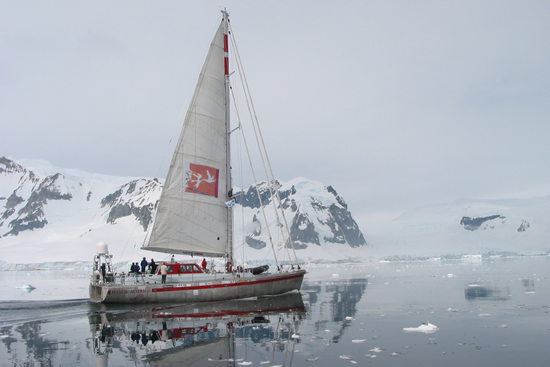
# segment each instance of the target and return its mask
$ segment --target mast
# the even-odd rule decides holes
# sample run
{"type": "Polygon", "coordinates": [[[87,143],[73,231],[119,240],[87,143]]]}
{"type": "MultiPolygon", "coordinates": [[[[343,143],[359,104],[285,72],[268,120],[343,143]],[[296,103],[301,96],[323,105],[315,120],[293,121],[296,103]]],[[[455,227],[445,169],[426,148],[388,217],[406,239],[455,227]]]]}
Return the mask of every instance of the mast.
{"type": "MultiPolygon", "coordinates": [[[[229,16],[227,10],[222,11],[223,16],[224,50],[224,69],[225,91],[225,112],[226,134],[226,186],[225,190],[226,194],[232,191],[231,166],[231,160],[230,137],[231,130],[230,121],[230,92],[228,46],[229,22],[229,16]]],[[[227,206],[227,262],[233,264],[233,210],[231,206],[227,206]]]]}

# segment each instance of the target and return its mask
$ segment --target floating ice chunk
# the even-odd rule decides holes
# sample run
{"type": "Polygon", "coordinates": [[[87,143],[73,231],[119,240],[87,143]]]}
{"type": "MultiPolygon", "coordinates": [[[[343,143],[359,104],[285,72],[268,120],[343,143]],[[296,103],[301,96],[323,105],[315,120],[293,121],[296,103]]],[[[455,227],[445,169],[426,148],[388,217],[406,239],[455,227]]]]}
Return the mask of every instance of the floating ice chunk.
{"type": "Polygon", "coordinates": [[[306,359],[307,362],[311,362],[316,361],[320,359],[320,357],[316,357],[312,358],[306,359]]]}
{"type": "Polygon", "coordinates": [[[436,332],[439,328],[436,326],[428,322],[429,323],[424,323],[418,327],[410,327],[402,329],[406,332],[415,332],[428,333],[432,333],[436,332]]]}
{"type": "Polygon", "coordinates": [[[325,332],[330,333],[331,331],[332,330],[326,329],[325,328],[325,332]]]}
{"type": "Polygon", "coordinates": [[[16,289],[20,289],[25,293],[29,293],[36,289],[35,287],[29,284],[25,284],[19,287],[16,287],[16,289]]]}
{"type": "Polygon", "coordinates": [[[301,337],[297,334],[292,334],[291,338],[295,339],[299,339],[301,337]]]}
{"type": "Polygon", "coordinates": [[[448,276],[446,277],[451,278],[455,277],[457,276],[451,273],[450,273],[446,275],[448,276]]]}
{"type": "Polygon", "coordinates": [[[393,357],[400,355],[400,353],[396,352],[394,352],[389,355],[393,357]]]}
{"type": "Polygon", "coordinates": [[[261,365],[270,364],[270,361],[261,361],[259,364],[261,365]]]}
{"type": "Polygon", "coordinates": [[[533,295],[537,293],[534,291],[528,291],[524,293],[527,295],[533,295]]]}
{"type": "Polygon", "coordinates": [[[355,364],[359,363],[358,362],[354,360],[350,360],[350,363],[355,364]]]}
{"type": "Polygon", "coordinates": [[[488,314],[480,314],[477,316],[482,317],[489,317],[492,315],[488,314]]]}
{"type": "Polygon", "coordinates": [[[346,319],[345,320],[349,321],[354,319],[352,318],[354,317],[348,316],[344,318],[346,319]]]}
{"type": "Polygon", "coordinates": [[[458,312],[458,309],[448,308],[448,311],[451,312],[458,312]]]}
{"type": "Polygon", "coordinates": [[[373,347],[375,348],[368,350],[371,352],[379,353],[383,351],[384,350],[378,347],[373,347]]]}
{"type": "Polygon", "coordinates": [[[349,355],[340,355],[339,358],[345,360],[350,360],[353,358],[349,355]]]}
{"type": "Polygon", "coordinates": [[[18,289],[27,290],[31,290],[36,289],[35,287],[29,284],[24,284],[19,287],[15,287],[18,289]]]}
{"type": "Polygon", "coordinates": [[[252,364],[253,363],[248,361],[245,361],[237,363],[238,365],[247,366],[252,364]]]}
{"type": "Polygon", "coordinates": [[[339,276],[339,274],[332,274],[333,279],[334,278],[338,278],[339,276]]]}
{"type": "Polygon", "coordinates": [[[356,339],[352,340],[352,343],[361,343],[366,342],[366,339],[356,339]]]}
{"type": "Polygon", "coordinates": [[[508,328],[507,324],[503,324],[499,326],[502,328],[508,328]]]}

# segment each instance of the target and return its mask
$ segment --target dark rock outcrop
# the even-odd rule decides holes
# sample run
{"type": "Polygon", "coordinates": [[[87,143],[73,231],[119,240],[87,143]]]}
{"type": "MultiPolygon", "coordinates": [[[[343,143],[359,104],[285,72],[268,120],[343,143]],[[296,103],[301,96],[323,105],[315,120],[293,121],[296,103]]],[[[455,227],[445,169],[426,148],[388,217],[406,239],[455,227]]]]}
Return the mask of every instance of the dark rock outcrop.
{"type": "Polygon", "coordinates": [[[147,202],[147,195],[153,191],[160,191],[161,186],[158,180],[147,180],[143,179],[132,181],[122,186],[114,192],[104,197],[101,201],[101,207],[108,207],[110,208],[106,223],[115,224],[117,219],[133,215],[138,221],[146,232],[153,219],[153,214],[156,209],[158,202],[154,204],[147,202]]]}
{"type": "Polygon", "coordinates": [[[506,217],[499,215],[491,215],[493,216],[482,217],[472,218],[465,216],[461,219],[460,224],[463,225],[466,230],[474,231],[475,230],[479,229],[482,224],[488,221],[493,220],[498,218],[503,219],[506,217]]]}
{"type": "MultiPolygon", "coordinates": [[[[302,249],[312,245],[320,246],[324,243],[329,243],[347,245],[351,247],[357,247],[367,245],[363,235],[348,209],[347,205],[332,186],[319,187],[320,196],[327,198],[326,192],[334,196],[333,200],[323,202],[316,198],[305,196],[297,190],[294,185],[287,189],[282,191],[280,182],[274,181],[271,191],[278,190],[282,208],[286,210],[290,209],[286,213],[290,228],[290,236],[294,244],[294,249],[302,249]],[[329,232],[325,229],[322,233],[330,232],[331,236],[325,235],[320,239],[319,234],[322,227],[329,227],[329,232]],[[288,217],[290,211],[292,216],[288,217]]],[[[248,208],[259,209],[261,205],[266,206],[271,204],[271,195],[270,190],[266,182],[261,182],[258,188],[252,186],[236,196],[236,203],[248,208]]],[[[251,239],[259,240],[261,233],[249,233],[246,242],[254,248],[260,248],[265,246],[265,242],[257,243],[251,239]]],[[[261,226],[255,226],[256,230],[262,231],[261,226]]],[[[255,216],[253,220],[259,221],[255,216]]],[[[289,246],[289,242],[285,246],[289,246]]]]}

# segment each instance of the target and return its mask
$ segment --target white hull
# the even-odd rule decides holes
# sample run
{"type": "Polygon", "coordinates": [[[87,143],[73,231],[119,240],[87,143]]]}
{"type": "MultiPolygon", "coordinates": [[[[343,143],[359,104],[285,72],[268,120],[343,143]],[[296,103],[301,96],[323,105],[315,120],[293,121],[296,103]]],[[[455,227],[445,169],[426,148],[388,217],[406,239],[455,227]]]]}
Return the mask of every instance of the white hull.
{"type": "Polygon", "coordinates": [[[106,303],[180,303],[206,302],[239,299],[271,295],[277,295],[300,289],[306,270],[300,270],[275,274],[263,274],[256,276],[244,278],[218,279],[212,279],[201,281],[188,282],[184,281],[165,284],[142,284],[124,285],[108,283],[96,284],[90,284],[90,298],[93,302],[106,303]]]}

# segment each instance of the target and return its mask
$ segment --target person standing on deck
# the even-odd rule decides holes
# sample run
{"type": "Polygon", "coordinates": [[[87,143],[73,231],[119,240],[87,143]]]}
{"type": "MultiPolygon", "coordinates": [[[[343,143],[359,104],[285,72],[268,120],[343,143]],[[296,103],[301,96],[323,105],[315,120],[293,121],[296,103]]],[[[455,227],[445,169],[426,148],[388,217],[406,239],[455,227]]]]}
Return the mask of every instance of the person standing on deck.
{"type": "Polygon", "coordinates": [[[143,257],[143,259],[140,264],[141,264],[141,272],[144,273],[145,273],[147,265],[148,265],[148,263],[145,257],[143,257]]]}
{"type": "Polygon", "coordinates": [[[157,265],[155,264],[154,259],[151,259],[151,262],[149,264],[150,271],[152,275],[156,274],[157,265]]]}
{"type": "Polygon", "coordinates": [[[202,268],[205,272],[207,267],[207,262],[205,258],[203,258],[202,264],[202,268]]]}
{"type": "Polygon", "coordinates": [[[160,272],[162,276],[162,280],[161,283],[164,284],[166,283],[167,267],[165,263],[163,263],[160,267],[160,272]]]}

